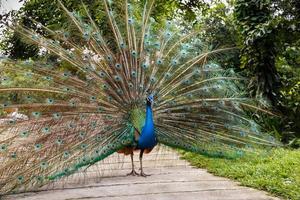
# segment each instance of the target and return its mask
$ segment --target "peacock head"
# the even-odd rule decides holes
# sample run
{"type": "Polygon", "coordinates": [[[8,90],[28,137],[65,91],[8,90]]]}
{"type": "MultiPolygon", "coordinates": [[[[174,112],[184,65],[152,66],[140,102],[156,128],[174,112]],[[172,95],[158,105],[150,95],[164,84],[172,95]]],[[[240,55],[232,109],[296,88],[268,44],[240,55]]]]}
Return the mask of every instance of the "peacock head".
{"type": "Polygon", "coordinates": [[[147,105],[148,105],[152,106],[154,102],[154,96],[155,95],[152,94],[148,95],[146,99],[147,103],[147,105]]]}

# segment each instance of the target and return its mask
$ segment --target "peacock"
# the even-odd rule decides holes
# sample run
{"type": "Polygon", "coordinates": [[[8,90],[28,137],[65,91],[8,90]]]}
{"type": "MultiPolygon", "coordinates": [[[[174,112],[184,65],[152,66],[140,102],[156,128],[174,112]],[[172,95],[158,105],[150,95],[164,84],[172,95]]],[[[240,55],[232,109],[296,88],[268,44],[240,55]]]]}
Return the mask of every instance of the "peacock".
{"type": "Polygon", "coordinates": [[[115,8],[116,1],[104,0],[100,2],[105,14],[106,25],[100,24],[92,19],[87,7],[83,4],[84,12],[70,11],[58,0],[57,5],[62,9],[70,22],[68,26],[52,29],[31,19],[36,24],[37,30],[32,30],[17,22],[12,23],[9,28],[19,34],[24,41],[38,46],[44,53],[43,59],[14,60],[1,57],[1,98],[2,112],[14,109],[21,117],[13,117],[1,120],[0,145],[0,195],[23,191],[29,191],[73,174],[82,169],[87,168],[115,153],[131,155],[132,171],[127,175],[138,175],[146,177],[142,166],[143,155],[149,153],[158,144],[214,157],[222,157],[230,159],[246,156],[248,152],[257,153],[280,145],[276,138],[266,133],[254,116],[259,115],[274,115],[267,103],[262,97],[251,98],[247,96],[246,87],[249,80],[233,70],[221,67],[219,58],[234,48],[228,47],[214,49],[201,38],[201,31],[186,28],[176,20],[165,20],[159,23],[151,14],[155,4],[154,0],[145,2],[124,0],[121,11],[115,8]],[[140,166],[140,174],[135,168],[132,155],[139,150],[140,166]]]}

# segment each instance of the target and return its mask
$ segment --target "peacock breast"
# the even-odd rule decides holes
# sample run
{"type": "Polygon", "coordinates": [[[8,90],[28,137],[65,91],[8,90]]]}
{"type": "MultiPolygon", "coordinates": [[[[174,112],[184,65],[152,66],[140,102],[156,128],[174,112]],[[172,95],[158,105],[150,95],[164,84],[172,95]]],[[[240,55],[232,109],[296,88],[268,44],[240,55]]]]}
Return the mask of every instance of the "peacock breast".
{"type": "Polygon", "coordinates": [[[145,125],[142,130],[138,143],[138,148],[142,149],[153,148],[157,143],[157,137],[156,139],[154,124],[152,123],[150,124],[145,124],[145,125]]]}

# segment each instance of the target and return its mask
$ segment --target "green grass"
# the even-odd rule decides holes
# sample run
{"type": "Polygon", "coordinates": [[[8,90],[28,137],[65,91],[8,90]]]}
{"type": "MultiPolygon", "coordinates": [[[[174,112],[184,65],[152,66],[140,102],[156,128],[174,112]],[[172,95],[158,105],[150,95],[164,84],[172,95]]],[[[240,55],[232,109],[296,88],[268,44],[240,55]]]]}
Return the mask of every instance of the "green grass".
{"type": "Polygon", "coordinates": [[[232,160],[217,158],[210,158],[196,154],[183,152],[182,157],[190,162],[194,166],[201,168],[205,168],[210,172],[216,175],[230,178],[239,181],[242,185],[264,190],[276,196],[278,196],[284,199],[300,200],[300,150],[274,149],[269,156],[248,155],[238,159],[232,160]]]}

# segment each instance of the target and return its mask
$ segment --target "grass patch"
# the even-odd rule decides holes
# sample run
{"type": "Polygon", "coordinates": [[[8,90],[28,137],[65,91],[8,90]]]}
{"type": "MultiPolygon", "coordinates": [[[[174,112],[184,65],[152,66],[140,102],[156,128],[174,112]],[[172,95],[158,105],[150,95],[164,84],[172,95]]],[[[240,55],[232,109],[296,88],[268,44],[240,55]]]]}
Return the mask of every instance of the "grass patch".
{"type": "Polygon", "coordinates": [[[249,155],[233,160],[218,158],[208,158],[208,157],[192,153],[182,152],[182,158],[187,160],[194,166],[201,168],[206,168],[209,172],[219,176],[227,177],[239,181],[242,185],[264,190],[270,193],[285,199],[298,200],[300,199],[300,150],[274,149],[269,155],[265,156],[249,155]]]}

